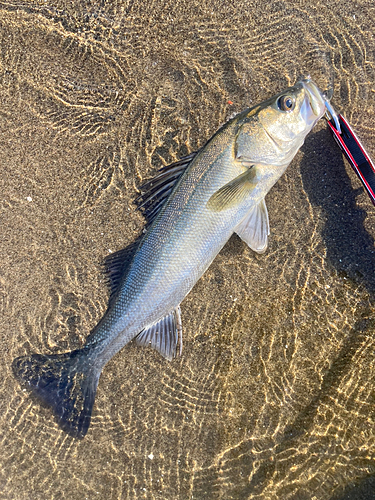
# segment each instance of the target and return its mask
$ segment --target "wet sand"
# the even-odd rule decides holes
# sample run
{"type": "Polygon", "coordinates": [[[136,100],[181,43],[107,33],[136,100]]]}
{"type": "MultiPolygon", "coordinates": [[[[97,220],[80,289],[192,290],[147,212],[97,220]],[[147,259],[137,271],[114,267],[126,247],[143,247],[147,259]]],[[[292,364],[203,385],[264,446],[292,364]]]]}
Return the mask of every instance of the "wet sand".
{"type": "Polygon", "coordinates": [[[101,264],[106,255],[131,243],[142,231],[144,222],[132,203],[141,184],[163,166],[200,147],[230,116],[294,83],[300,74],[309,74],[325,89],[334,76],[334,106],[345,114],[375,159],[375,10],[372,1],[346,2],[210,2],[62,2],[17,1],[1,3],[0,102],[0,314],[0,499],[70,499],[177,499],[338,500],[375,497],[375,398],[374,388],[375,210],[321,120],[283,177],[267,196],[271,230],[268,252],[257,256],[237,237],[233,237],[182,304],[184,347],[182,357],[169,363],[153,350],[127,345],[104,369],[98,390],[91,428],[83,441],[76,441],[59,430],[49,409],[41,406],[12,376],[12,359],[29,352],[52,353],[78,348],[105,311],[108,294],[101,264]]]}

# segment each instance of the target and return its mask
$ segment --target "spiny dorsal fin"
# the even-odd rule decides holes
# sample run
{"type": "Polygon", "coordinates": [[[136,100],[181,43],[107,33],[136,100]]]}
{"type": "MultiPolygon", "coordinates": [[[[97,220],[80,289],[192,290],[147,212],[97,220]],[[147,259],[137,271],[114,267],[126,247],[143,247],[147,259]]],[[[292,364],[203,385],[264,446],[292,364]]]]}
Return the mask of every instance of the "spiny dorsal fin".
{"type": "Polygon", "coordinates": [[[270,233],[268,213],[264,198],[259,203],[252,208],[241,223],[236,229],[235,231],[242,240],[246,242],[251,249],[258,253],[263,253],[267,249],[268,241],[268,236],[270,233]]]}
{"type": "Polygon", "coordinates": [[[139,196],[135,201],[137,209],[141,210],[147,221],[148,225],[151,224],[178,181],[198,152],[193,152],[174,163],[162,168],[155,177],[143,184],[140,189],[145,192],[139,196]]]}
{"type": "Polygon", "coordinates": [[[109,304],[110,306],[111,302],[119,287],[123,277],[127,272],[140,243],[140,238],[133,243],[123,249],[109,255],[105,258],[104,263],[105,271],[107,275],[109,283],[110,293],[109,304]]]}
{"type": "Polygon", "coordinates": [[[176,350],[179,343],[180,347],[180,355],[182,351],[182,329],[180,308],[179,306],[166,316],[152,325],[146,328],[136,337],[136,341],[139,345],[152,347],[161,353],[164,357],[170,361],[176,356],[176,350]]]}

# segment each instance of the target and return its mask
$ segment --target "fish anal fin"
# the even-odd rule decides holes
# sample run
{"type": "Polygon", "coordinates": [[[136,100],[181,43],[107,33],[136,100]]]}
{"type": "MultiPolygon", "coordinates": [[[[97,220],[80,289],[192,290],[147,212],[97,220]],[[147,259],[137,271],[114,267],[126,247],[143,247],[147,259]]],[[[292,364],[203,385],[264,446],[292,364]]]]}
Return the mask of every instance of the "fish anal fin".
{"type": "Polygon", "coordinates": [[[179,355],[182,351],[182,328],[180,308],[179,306],[166,316],[143,330],[136,338],[137,344],[143,346],[149,346],[158,351],[163,356],[170,361],[176,356],[177,348],[179,344],[179,355]]]}
{"type": "Polygon", "coordinates": [[[268,213],[264,198],[252,208],[241,223],[235,230],[235,231],[242,240],[246,242],[251,249],[258,253],[264,253],[267,248],[268,242],[268,236],[270,233],[268,213]]]}
{"type": "Polygon", "coordinates": [[[211,196],[207,203],[207,207],[215,211],[220,211],[234,207],[244,201],[252,192],[256,185],[255,179],[256,177],[256,171],[254,166],[244,172],[222,187],[211,196]]]}
{"type": "Polygon", "coordinates": [[[151,224],[157,215],[179,180],[199,151],[192,153],[169,165],[161,169],[155,177],[143,184],[140,189],[144,192],[134,201],[137,207],[143,214],[146,219],[148,224],[151,224]]]}
{"type": "Polygon", "coordinates": [[[119,287],[123,277],[128,270],[140,242],[139,239],[123,249],[108,255],[104,261],[104,266],[108,279],[110,291],[110,297],[109,302],[110,304],[119,287]]]}

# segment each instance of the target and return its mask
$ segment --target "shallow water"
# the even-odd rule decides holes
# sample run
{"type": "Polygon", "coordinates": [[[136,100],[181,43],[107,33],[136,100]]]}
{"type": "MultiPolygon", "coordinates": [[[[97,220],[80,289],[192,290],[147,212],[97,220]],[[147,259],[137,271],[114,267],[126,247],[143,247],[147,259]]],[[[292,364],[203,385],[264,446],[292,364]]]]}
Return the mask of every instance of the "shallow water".
{"type": "Polygon", "coordinates": [[[228,117],[293,83],[300,74],[310,74],[323,89],[334,79],[334,107],[344,112],[371,154],[375,158],[375,40],[373,2],[234,2],[148,2],[18,1],[1,3],[0,100],[1,195],[0,200],[0,354],[0,498],[9,499],[285,499],[290,500],[375,498],[375,400],[374,386],[375,210],[321,120],[284,176],[267,197],[271,227],[270,245],[265,255],[255,255],[238,237],[233,237],[182,304],[184,348],[182,357],[168,363],[156,352],[129,344],[106,366],[100,381],[91,427],[84,441],[77,441],[60,431],[50,413],[21,388],[11,372],[12,359],[28,352],[61,352],[79,347],[106,309],[107,292],[100,264],[106,255],[129,244],[143,229],[143,219],[132,203],[141,183],[162,166],[202,146],[228,117]]]}

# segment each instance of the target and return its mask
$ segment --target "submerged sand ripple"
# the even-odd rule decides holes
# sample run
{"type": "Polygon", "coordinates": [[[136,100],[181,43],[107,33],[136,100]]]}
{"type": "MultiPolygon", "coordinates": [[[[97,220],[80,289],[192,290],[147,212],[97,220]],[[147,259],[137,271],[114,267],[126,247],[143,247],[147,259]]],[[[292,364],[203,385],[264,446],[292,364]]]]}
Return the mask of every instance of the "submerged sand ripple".
{"type": "Polygon", "coordinates": [[[142,231],[143,221],[131,203],[142,180],[151,176],[156,169],[200,147],[229,116],[293,83],[300,74],[309,74],[324,88],[334,79],[334,104],[351,122],[374,158],[375,73],[374,10],[372,2],[251,1],[225,2],[149,2],[15,1],[0,4],[0,146],[1,150],[0,243],[1,378],[0,385],[0,498],[9,499],[258,499],[342,499],[357,482],[370,490],[375,471],[374,324],[375,211],[321,121],[288,171],[268,197],[271,226],[270,249],[257,257],[234,236],[183,304],[184,349],[182,358],[169,363],[150,350],[129,345],[106,366],[100,382],[90,433],[79,443],[60,431],[49,413],[21,389],[11,372],[12,359],[27,352],[58,352],[79,347],[106,307],[107,294],[100,264],[108,253],[129,244],[142,231]]]}

